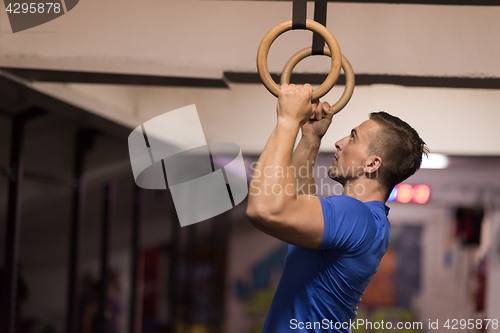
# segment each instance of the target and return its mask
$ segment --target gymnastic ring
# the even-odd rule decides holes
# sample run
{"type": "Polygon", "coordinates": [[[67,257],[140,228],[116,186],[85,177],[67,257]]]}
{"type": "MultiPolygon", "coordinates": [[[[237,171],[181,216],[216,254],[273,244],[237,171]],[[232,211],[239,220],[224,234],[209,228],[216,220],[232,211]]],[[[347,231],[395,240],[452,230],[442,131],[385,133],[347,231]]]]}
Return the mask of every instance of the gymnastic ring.
{"type": "MultiPolygon", "coordinates": [[[[334,110],[334,114],[338,112],[344,108],[351,98],[354,89],[355,83],[355,78],[352,67],[349,62],[343,54],[342,56],[342,69],[344,70],[346,82],[344,91],[340,99],[335,104],[330,107],[330,110],[334,110]]],[[[312,54],[312,49],[310,46],[299,51],[288,60],[283,69],[281,79],[281,84],[289,83],[292,71],[298,62],[312,54]]],[[[328,47],[324,47],[324,55],[331,56],[331,53],[328,47]]]]}
{"type": "MultiPolygon", "coordinates": [[[[334,36],[324,26],[317,22],[310,20],[306,20],[306,29],[318,33],[326,42],[328,46],[333,52],[332,63],[330,71],[325,81],[317,88],[313,92],[312,99],[315,100],[325,95],[334,85],[340,74],[341,62],[342,64],[340,48],[334,36]]],[[[279,87],[273,80],[269,72],[267,64],[267,59],[269,51],[271,45],[278,36],[287,31],[292,29],[292,20],[287,20],[277,25],[268,32],[264,37],[259,47],[257,55],[257,68],[261,79],[264,85],[273,95],[277,97],[279,93],[279,87]]]]}

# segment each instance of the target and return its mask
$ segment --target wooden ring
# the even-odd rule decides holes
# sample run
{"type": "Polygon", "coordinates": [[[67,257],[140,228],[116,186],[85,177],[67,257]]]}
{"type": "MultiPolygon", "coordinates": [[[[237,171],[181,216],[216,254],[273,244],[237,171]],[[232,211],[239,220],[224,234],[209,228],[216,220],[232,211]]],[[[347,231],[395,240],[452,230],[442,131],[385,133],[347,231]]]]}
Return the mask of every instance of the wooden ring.
{"type": "MultiPolygon", "coordinates": [[[[342,54],[342,67],[345,74],[346,82],[344,91],[340,99],[335,104],[330,107],[330,110],[332,110],[336,113],[343,109],[349,101],[353,93],[355,82],[355,78],[352,67],[347,59],[342,54]]],[[[301,50],[291,57],[288,61],[283,69],[281,79],[281,84],[289,83],[292,71],[298,62],[312,54],[312,47],[308,47],[301,50]]],[[[324,47],[324,55],[331,56],[330,50],[326,47],[324,47]]],[[[314,97],[312,100],[316,100],[314,97]]],[[[323,96],[317,97],[319,98],[323,96]]]]}
{"type": "MultiPolygon", "coordinates": [[[[331,69],[325,81],[317,88],[313,92],[312,99],[315,100],[323,96],[333,87],[339,76],[342,62],[340,48],[334,36],[322,25],[316,21],[306,20],[306,29],[318,33],[326,42],[329,48],[333,53],[331,69]]],[[[283,33],[292,29],[292,20],[287,20],[277,25],[268,32],[264,37],[259,47],[257,55],[257,67],[259,75],[263,83],[270,93],[277,97],[279,93],[279,87],[273,80],[269,72],[267,64],[267,60],[270,47],[274,40],[283,33]]]]}

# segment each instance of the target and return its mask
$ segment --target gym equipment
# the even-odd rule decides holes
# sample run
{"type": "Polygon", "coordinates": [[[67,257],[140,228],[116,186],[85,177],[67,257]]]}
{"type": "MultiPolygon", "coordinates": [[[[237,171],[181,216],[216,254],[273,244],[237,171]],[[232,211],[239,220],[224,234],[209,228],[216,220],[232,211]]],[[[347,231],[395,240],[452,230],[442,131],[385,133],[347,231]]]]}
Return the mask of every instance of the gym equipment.
{"type": "Polygon", "coordinates": [[[331,57],[331,66],[329,74],[323,83],[317,88],[313,90],[312,100],[316,100],[322,97],[332,89],[339,76],[341,66],[345,74],[346,80],[344,92],[340,99],[330,109],[336,113],[343,109],[350,99],[354,89],[355,77],[351,66],[347,59],[341,54],[339,45],[331,32],[325,27],[326,23],[326,2],[316,1],[315,21],[305,19],[306,9],[306,1],[294,0],[294,5],[293,20],[288,20],[280,23],[271,29],[264,37],[258,49],[257,56],[257,67],[259,75],[264,85],[273,95],[277,97],[279,93],[279,86],[275,83],[270,74],[267,64],[267,60],[270,47],[276,38],[285,32],[294,29],[306,29],[315,32],[313,47],[309,47],[301,50],[289,59],[284,68],[281,77],[280,84],[289,83],[292,70],[299,61],[311,55],[322,54],[327,55],[331,57]],[[321,37],[325,41],[328,47],[320,47],[325,44],[321,39],[319,44],[318,42],[321,37]]]}
{"type": "MultiPolygon", "coordinates": [[[[335,104],[329,108],[336,113],[343,109],[350,99],[352,95],[354,88],[355,77],[351,66],[348,60],[342,54],[342,68],[345,74],[345,88],[343,93],[341,97],[335,104]]],[[[292,70],[296,66],[298,62],[312,54],[312,47],[308,47],[299,51],[293,56],[287,62],[283,69],[281,79],[281,84],[285,83],[289,83],[292,70]]],[[[324,51],[323,51],[325,55],[331,56],[330,48],[324,47],[324,51]]]]}

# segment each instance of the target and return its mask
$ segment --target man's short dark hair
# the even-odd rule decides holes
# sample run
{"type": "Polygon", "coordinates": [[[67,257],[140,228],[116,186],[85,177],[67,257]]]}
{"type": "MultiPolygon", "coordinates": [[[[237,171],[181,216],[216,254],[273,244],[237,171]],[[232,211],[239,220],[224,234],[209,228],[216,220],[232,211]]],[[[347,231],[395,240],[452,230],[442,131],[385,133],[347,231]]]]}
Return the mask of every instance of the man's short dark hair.
{"type": "Polygon", "coordinates": [[[383,111],[370,113],[369,118],[377,123],[381,128],[377,133],[372,136],[368,149],[368,154],[379,155],[382,159],[382,165],[378,174],[379,183],[389,192],[397,185],[415,173],[420,167],[423,155],[427,155],[429,152],[428,148],[415,129],[399,118],[391,115],[383,111]]]}

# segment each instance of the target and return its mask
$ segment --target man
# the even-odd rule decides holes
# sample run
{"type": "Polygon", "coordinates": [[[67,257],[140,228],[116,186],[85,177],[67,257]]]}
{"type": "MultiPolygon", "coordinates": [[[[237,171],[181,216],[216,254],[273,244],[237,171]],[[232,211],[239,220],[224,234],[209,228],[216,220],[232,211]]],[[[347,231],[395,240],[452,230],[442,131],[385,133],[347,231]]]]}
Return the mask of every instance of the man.
{"type": "Polygon", "coordinates": [[[389,209],[385,204],[393,187],[415,173],[427,148],[417,132],[403,121],[384,112],[372,113],[369,119],[352,130],[350,135],[334,143],[337,149],[334,160],[329,170],[329,176],[343,185],[343,194],[326,198],[316,197],[312,170],[322,138],[334,117],[327,103],[311,102],[312,88],[309,84],[301,86],[283,84],[280,89],[277,107],[277,123],[256,166],[250,185],[247,212],[247,216],[256,228],[289,244],[285,267],[266,320],[263,332],[287,332],[296,331],[319,332],[350,332],[351,320],[355,318],[357,306],[361,296],[375,272],[389,244],[390,226],[387,216],[389,209]],[[302,137],[292,157],[293,146],[300,127],[302,130],[302,137]],[[308,170],[307,175],[297,169],[305,166],[308,170]]]}

